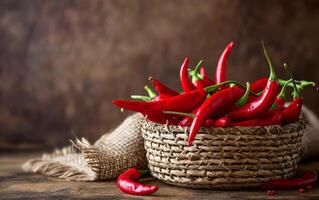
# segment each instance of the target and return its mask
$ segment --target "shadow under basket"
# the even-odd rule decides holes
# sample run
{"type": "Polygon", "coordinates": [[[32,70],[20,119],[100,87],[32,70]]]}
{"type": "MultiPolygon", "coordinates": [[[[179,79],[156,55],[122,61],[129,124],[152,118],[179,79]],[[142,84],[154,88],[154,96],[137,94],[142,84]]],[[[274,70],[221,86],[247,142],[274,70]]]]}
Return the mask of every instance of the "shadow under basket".
{"type": "Polygon", "coordinates": [[[211,128],[201,128],[191,146],[187,145],[187,140],[189,127],[171,126],[165,125],[144,120],[142,127],[142,132],[144,140],[144,144],[147,154],[148,165],[152,175],[162,181],[169,184],[186,187],[193,188],[232,189],[255,188],[270,180],[292,177],[296,173],[297,164],[300,160],[302,139],[304,129],[306,124],[303,118],[298,121],[284,126],[275,125],[267,126],[243,127],[211,128]]]}

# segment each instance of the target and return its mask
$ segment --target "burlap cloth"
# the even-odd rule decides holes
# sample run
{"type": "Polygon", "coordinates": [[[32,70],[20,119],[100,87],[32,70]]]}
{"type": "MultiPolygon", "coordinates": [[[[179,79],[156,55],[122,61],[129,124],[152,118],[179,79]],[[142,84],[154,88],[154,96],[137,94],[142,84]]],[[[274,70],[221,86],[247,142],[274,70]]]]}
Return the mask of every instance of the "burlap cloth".
{"type": "MultiPolygon", "coordinates": [[[[125,120],[113,131],[104,135],[92,145],[83,138],[80,140],[71,141],[72,145],[49,154],[45,154],[40,158],[29,160],[21,167],[26,171],[45,174],[49,176],[61,178],[74,181],[91,181],[112,179],[116,179],[118,175],[130,167],[143,168],[147,167],[146,153],[144,147],[143,140],[140,129],[143,116],[139,114],[135,114],[130,116],[125,120]]],[[[319,119],[308,109],[304,107],[303,111],[308,124],[304,134],[302,146],[303,150],[302,159],[306,159],[317,156],[319,151],[318,145],[319,143],[319,137],[316,136],[319,132],[319,119]]]]}

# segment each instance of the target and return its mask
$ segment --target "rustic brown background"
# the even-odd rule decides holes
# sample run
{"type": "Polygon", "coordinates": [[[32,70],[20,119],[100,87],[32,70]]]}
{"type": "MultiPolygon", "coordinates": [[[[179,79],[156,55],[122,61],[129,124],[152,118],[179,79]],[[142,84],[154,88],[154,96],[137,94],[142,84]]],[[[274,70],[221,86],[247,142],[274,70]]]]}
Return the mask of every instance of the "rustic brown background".
{"type": "MultiPolygon", "coordinates": [[[[180,88],[178,80],[178,68],[184,56],[190,56],[192,65],[203,58],[211,74],[221,51],[230,40],[234,40],[236,45],[229,59],[229,78],[241,81],[253,80],[261,76],[267,76],[268,71],[260,47],[260,41],[265,40],[279,75],[286,76],[281,66],[285,60],[299,79],[319,80],[319,1],[242,1],[222,0],[218,1],[202,0],[184,0],[167,1],[157,0],[71,1],[13,1],[0,0],[0,146],[5,148],[14,143],[16,147],[26,148],[28,143],[38,147],[68,144],[68,138],[84,136],[93,141],[104,132],[116,126],[128,113],[122,113],[110,103],[113,98],[128,98],[130,94],[143,94],[143,85],[147,83],[147,77],[151,75],[176,88],[180,88]]],[[[305,93],[306,104],[319,113],[318,100],[318,91],[307,89],[305,93]]]]}

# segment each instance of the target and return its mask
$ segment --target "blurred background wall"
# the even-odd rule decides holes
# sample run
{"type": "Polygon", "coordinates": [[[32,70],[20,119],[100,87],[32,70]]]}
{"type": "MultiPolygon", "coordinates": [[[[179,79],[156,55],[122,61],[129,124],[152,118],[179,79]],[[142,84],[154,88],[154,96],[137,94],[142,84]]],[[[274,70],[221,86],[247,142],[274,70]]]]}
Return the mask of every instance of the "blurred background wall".
{"type": "MultiPolygon", "coordinates": [[[[195,1],[191,0],[134,0],[94,1],[84,0],[44,1],[28,0],[24,1],[0,0],[0,148],[42,148],[68,144],[68,138],[83,137],[93,141],[103,133],[119,124],[129,113],[122,113],[110,103],[113,98],[128,98],[130,94],[143,94],[143,85],[148,84],[147,78],[150,74],[170,86],[180,90],[178,78],[178,68],[185,56],[190,56],[192,66],[200,59],[204,59],[204,63],[211,75],[219,55],[229,41],[234,40],[235,46],[228,62],[228,77],[241,81],[250,81],[269,74],[261,49],[260,41],[265,40],[279,76],[287,77],[281,66],[284,61],[288,63],[297,79],[319,80],[319,1],[242,1],[222,0],[218,1],[204,0],[195,1]]],[[[305,93],[305,103],[318,113],[318,91],[309,88],[305,93]]]]}

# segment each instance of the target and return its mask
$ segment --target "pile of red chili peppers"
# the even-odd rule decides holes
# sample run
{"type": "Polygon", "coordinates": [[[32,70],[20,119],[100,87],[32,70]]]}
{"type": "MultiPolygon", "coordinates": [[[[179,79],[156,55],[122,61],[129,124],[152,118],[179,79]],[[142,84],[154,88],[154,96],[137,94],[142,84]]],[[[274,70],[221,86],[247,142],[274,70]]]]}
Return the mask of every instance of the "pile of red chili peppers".
{"type": "Polygon", "coordinates": [[[234,46],[234,42],[230,42],[222,53],[217,63],[216,69],[213,78],[209,78],[201,60],[193,69],[189,67],[189,59],[185,58],[180,68],[179,78],[183,92],[179,92],[168,87],[153,77],[148,77],[155,91],[146,85],[145,88],[148,96],[138,95],[132,95],[132,100],[114,100],[113,103],[121,108],[142,113],[150,121],[171,125],[190,126],[188,140],[188,144],[191,145],[200,127],[258,126],[277,125],[285,125],[297,121],[300,116],[303,99],[301,93],[304,88],[309,85],[314,86],[316,83],[302,80],[295,80],[293,76],[288,70],[286,64],[284,65],[289,75],[288,80],[277,78],[275,71],[267,51],[262,42],[263,50],[270,72],[268,78],[263,77],[251,83],[242,84],[233,80],[227,80],[226,75],[226,68],[227,60],[234,46]],[[288,88],[292,88],[292,99],[286,107],[286,92],[288,88]]]}
{"type": "MultiPolygon", "coordinates": [[[[233,80],[227,80],[226,75],[226,66],[227,60],[234,45],[234,42],[230,42],[222,53],[218,61],[213,79],[208,76],[206,70],[202,64],[202,60],[198,63],[194,69],[189,68],[189,59],[185,58],[180,68],[179,78],[183,92],[179,92],[168,87],[153,77],[149,77],[149,80],[155,90],[147,86],[144,87],[148,95],[131,95],[132,100],[114,100],[113,103],[121,108],[142,113],[150,121],[171,125],[190,126],[190,130],[188,138],[189,145],[191,145],[200,127],[256,126],[279,125],[285,125],[297,121],[300,116],[303,99],[301,93],[306,86],[315,86],[314,82],[299,80],[295,80],[293,76],[288,69],[287,63],[283,65],[289,76],[288,80],[280,79],[276,76],[272,63],[263,43],[263,51],[270,71],[269,78],[263,77],[251,83],[247,82],[245,85],[233,80]],[[293,89],[292,96],[292,100],[286,104],[286,92],[289,87],[293,89]]],[[[118,177],[117,184],[118,188],[125,193],[136,195],[146,195],[154,193],[158,190],[158,186],[149,186],[136,182],[145,171],[131,168],[118,177]]],[[[307,172],[304,176],[299,178],[288,180],[279,179],[265,183],[262,188],[268,190],[268,195],[274,195],[274,189],[291,189],[300,188],[300,193],[310,189],[317,179],[317,174],[312,172],[307,172]]]]}

